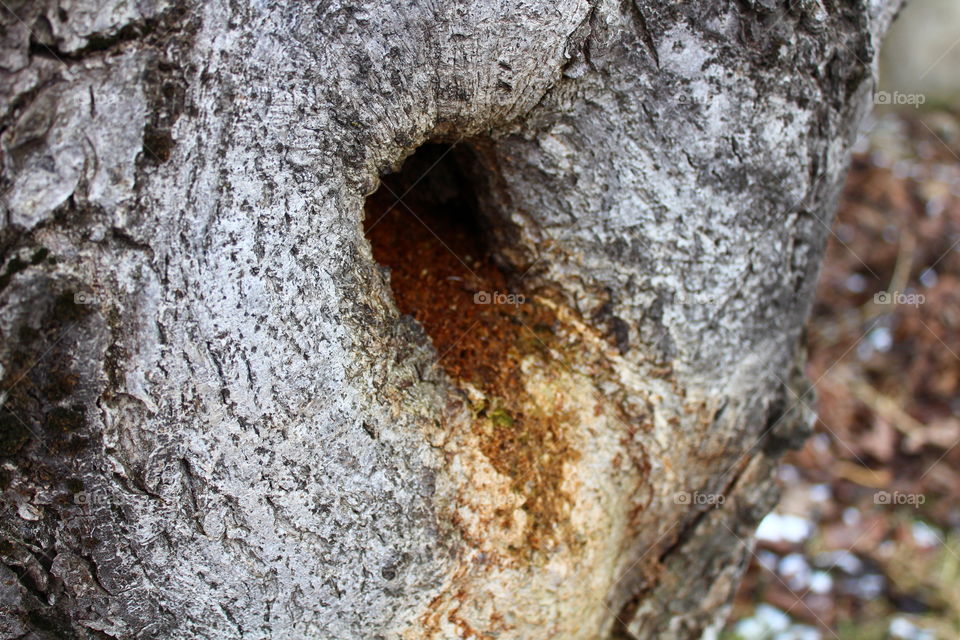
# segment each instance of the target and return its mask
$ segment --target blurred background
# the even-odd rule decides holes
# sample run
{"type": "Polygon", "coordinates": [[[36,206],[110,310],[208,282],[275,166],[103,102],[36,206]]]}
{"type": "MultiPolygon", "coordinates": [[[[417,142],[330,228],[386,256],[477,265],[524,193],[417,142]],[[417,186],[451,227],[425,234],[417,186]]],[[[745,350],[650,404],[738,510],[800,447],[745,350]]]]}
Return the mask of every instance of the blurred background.
{"type": "Polygon", "coordinates": [[[723,640],[960,639],[960,231],[960,0],[911,0],[884,44],[876,109],[858,143],[828,249],[808,330],[808,373],[817,393],[796,400],[816,408],[820,417],[813,436],[801,451],[787,455],[778,471],[784,495],[779,507],[761,523],[751,565],[737,597],[723,640]]]}

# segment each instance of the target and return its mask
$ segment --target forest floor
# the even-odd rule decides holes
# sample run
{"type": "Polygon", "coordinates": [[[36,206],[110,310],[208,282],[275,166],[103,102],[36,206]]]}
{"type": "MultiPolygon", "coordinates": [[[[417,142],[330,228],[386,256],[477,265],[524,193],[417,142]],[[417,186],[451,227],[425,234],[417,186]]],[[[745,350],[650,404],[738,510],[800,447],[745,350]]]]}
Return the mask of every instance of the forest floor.
{"type": "Polygon", "coordinates": [[[808,328],[808,373],[817,393],[799,400],[817,409],[819,416],[814,435],[801,451],[787,455],[778,471],[784,495],[777,509],[761,523],[754,555],[723,638],[733,640],[867,640],[893,638],[924,640],[960,638],[960,289],[960,118],[956,113],[915,111],[877,115],[858,147],[833,228],[808,328]]]}

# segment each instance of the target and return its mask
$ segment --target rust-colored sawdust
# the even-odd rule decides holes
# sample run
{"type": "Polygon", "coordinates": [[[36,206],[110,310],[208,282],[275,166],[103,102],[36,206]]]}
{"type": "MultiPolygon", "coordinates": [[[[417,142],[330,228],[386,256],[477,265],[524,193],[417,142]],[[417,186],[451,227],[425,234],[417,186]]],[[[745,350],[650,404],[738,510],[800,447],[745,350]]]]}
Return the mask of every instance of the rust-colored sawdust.
{"type": "MultiPolygon", "coordinates": [[[[560,396],[532,398],[524,386],[520,360],[533,353],[544,366],[557,366],[549,352],[556,346],[557,317],[549,308],[528,298],[515,304],[477,303],[476,295],[511,294],[505,274],[497,267],[481,241],[482,233],[463,201],[456,200],[441,206],[393,205],[396,199],[382,189],[368,199],[365,224],[375,259],[391,271],[391,286],[399,310],[416,318],[432,339],[443,369],[457,382],[468,382],[481,390],[488,400],[473,408],[476,414],[473,426],[483,453],[497,471],[511,478],[513,490],[524,496],[527,519],[525,538],[529,549],[538,550],[558,538],[559,526],[569,509],[570,497],[562,490],[564,462],[577,458],[564,432],[565,416],[560,396]]],[[[511,513],[501,513],[491,526],[515,527],[511,513]]]]}

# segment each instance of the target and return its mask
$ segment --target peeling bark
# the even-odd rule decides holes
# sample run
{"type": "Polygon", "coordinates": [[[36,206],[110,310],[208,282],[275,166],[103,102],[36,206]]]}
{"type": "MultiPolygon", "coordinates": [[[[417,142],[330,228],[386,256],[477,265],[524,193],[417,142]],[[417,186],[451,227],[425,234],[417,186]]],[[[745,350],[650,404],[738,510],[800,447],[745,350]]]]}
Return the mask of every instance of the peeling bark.
{"type": "Polygon", "coordinates": [[[0,10],[0,142],[4,215],[0,232],[0,490],[0,638],[695,638],[721,623],[746,557],[752,529],[777,499],[770,475],[778,455],[805,437],[801,332],[850,145],[870,101],[878,42],[900,4],[897,0],[754,0],[735,2],[632,0],[485,3],[195,2],[188,0],[29,0],[0,10]],[[489,447],[495,397],[449,373],[424,328],[400,312],[363,231],[365,197],[427,142],[453,144],[503,269],[554,320],[552,338],[521,356],[517,393],[571,454],[516,475],[489,447]],[[558,486],[563,496],[537,521],[537,491],[558,486]],[[688,499],[698,495],[723,496],[721,506],[688,499]]]}

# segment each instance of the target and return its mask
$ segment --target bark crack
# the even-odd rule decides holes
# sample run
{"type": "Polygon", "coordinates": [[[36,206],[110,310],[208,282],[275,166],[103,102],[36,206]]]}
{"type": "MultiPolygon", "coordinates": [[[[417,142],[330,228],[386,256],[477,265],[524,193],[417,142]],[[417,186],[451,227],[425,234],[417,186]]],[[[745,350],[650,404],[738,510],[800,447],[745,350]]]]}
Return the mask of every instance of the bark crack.
{"type": "Polygon", "coordinates": [[[659,57],[656,46],[651,36],[646,17],[636,0],[631,0],[628,5],[635,17],[639,29],[639,34],[644,44],[648,50],[655,64],[657,71],[661,70],[659,57]]]}

